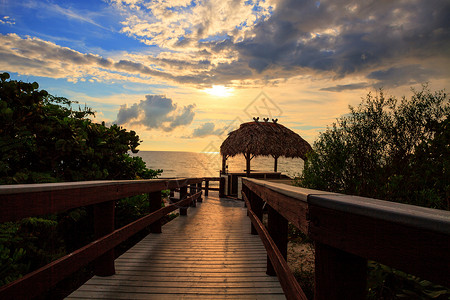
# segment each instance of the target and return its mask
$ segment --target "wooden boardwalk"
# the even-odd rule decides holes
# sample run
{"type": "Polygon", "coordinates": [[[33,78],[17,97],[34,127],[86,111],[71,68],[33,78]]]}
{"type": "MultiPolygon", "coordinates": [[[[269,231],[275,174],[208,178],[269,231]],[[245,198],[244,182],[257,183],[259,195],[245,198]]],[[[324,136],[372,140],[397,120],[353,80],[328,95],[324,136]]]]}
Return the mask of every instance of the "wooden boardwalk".
{"type": "Polygon", "coordinates": [[[95,276],[66,299],[286,299],[277,278],[266,275],[266,251],[259,237],[250,233],[250,221],[243,206],[243,202],[227,199],[219,199],[216,192],[210,192],[210,196],[203,199],[203,203],[197,203],[197,208],[188,208],[188,216],[180,216],[163,227],[163,233],[149,235],[116,260],[116,275],[105,277],[95,276]]]}

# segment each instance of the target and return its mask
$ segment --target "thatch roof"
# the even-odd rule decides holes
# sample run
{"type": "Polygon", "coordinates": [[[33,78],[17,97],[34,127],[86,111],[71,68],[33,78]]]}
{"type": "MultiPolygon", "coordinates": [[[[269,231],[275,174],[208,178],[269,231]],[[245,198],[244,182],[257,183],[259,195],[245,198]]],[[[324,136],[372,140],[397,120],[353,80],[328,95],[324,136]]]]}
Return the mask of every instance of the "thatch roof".
{"type": "Polygon", "coordinates": [[[306,153],[312,150],[311,145],[296,133],[280,124],[271,122],[248,122],[240,125],[240,128],[229,133],[229,136],[225,139],[220,148],[220,154],[233,157],[238,154],[245,154],[249,153],[253,156],[269,156],[278,157],[282,156],[289,157],[299,157],[306,160],[306,153]]]}

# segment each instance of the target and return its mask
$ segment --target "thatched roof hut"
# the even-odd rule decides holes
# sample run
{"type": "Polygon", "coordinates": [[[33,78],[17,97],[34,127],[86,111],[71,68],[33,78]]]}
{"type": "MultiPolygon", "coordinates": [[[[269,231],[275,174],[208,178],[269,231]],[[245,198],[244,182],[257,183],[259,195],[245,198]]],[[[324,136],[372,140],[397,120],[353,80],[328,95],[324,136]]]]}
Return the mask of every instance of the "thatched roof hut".
{"type": "Polygon", "coordinates": [[[278,123],[274,122],[260,122],[256,121],[241,124],[239,129],[230,132],[228,136],[221,145],[220,150],[224,163],[227,157],[232,157],[238,154],[243,154],[247,162],[247,166],[246,171],[248,176],[250,172],[250,160],[256,156],[271,156],[275,158],[274,171],[277,172],[277,159],[281,156],[294,158],[298,157],[305,160],[308,152],[312,150],[311,145],[293,131],[278,123]]]}

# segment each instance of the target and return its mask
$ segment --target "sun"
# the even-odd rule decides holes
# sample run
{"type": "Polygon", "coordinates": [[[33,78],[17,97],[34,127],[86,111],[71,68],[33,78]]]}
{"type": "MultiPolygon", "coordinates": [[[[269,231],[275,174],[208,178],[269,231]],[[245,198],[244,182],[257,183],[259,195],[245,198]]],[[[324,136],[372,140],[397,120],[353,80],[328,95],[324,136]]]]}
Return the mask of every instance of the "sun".
{"type": "Polygon", "coordinates": [[[220,97],[228,97],[232,95],[234,89],[230,87],[226,87],[221,85],[213,85],[212,88],[204,89],[203,91],[213,96],[220,97]]]}

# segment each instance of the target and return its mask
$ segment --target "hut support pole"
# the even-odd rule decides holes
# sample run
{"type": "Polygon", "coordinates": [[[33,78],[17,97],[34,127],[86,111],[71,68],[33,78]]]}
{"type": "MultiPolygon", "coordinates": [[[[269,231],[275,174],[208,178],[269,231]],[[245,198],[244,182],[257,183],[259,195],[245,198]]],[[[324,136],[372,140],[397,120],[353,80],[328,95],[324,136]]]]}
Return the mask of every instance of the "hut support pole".
{"type": "Polygon", "coordinates": [[[277,172],[277,166],[278,156],[274,156],[274,172],[277,172]]]}
{"type": "Polygon", "coordinates": [[[222,174],[226,174],[226,167],[227,155],[223,155],[222,158],[222,174]]]}
{"type": "Polygon", "coordinates": [[[251,160],[250,153],[246,153],[248,154],[244,154],[244,156],[246,159],[246,176],[249,177],[250,177],[250,162],[251,160]]]}

